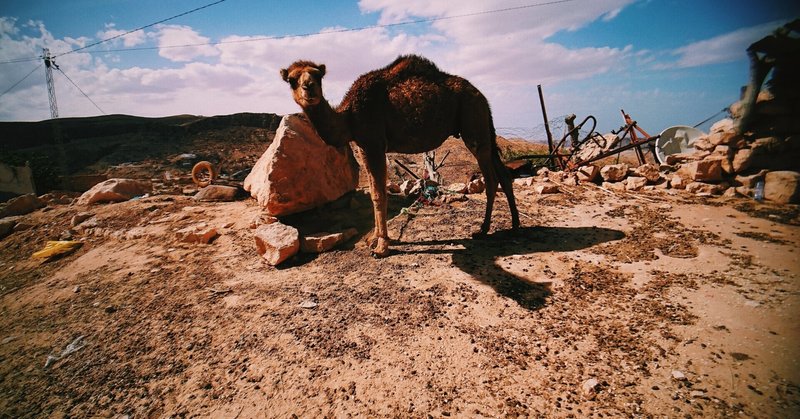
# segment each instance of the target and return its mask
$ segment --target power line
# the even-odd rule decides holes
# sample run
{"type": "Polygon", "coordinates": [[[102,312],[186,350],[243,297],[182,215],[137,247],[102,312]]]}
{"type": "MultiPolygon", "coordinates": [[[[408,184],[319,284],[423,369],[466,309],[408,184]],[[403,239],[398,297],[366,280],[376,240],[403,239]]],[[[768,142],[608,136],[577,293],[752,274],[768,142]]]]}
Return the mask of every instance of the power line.
{"type": "Polygon", "coordinates": [[[61,68],[57,67],[55,68],[69,81],[72,85],[78,89],[80,93],[90,101],[102,114],[106,115],[106,114],[88,95],[70,78],[66,75],[61,68]]]}
{"type": "MultiPolygon", "coordinates": [[[[77,48],[61,53],[51,56],[55,58],[70,54],[90,48],[130,34],[180,17],[205,9],[228,0],[219,0],[196,8],[155,22],[147,25],[142,26],[108,38],[77,48]]],[[[13,59],[0,62],[0,64],[5,64],[23,62],[39,60],[43,58],[41,55],[36,57],[22,58],[13,59]]]]}
{"type": "MultiPolygon", "coordinates": [[[[266,41],[290,38],[299,38],[319,36],[340,33],[355,32],[372,29],[395,27],[426,23],[500,13],[573,2],[578,0],[556,0],[548,2],[536,3],[526,5],[461,14],[428,18],[391,23],[371,25],[351,28],[344,28],[327,31],[286,35],[265,36],[239,40],[210,42],[189,44],[111,49],[100,51],[86,51],[90,53],[101,52],[105,53],[112,52],[126,52],[208,46],[266,41]]],[[[104,40],[56,56],[64,55],[95,46],[108,40],[104,40]]],[[[108,39],[114,39],[132,32],[155,25],[151,24],[108,39]]],[[[21,59],[0,62],[2,64],[13,62],[28,61],[33,59],[19,58],[21,59]]],[[[207,7],[217,3],[213,3],[203,7],[207,7]]]]}
{"type": "Polygon", "coordinates": [[[41,62],[39,65],[34,68],[27,74],[24,77],[7,89],[1,94],[0,93],[0,98],[11,91],[12,90],[26,79],[43,65],[41,62]]]}
{"type": "Polygon", "coordinates": [[[78,51],[84,50],[109,41],[123,37],[131,33],[151,27],[201,10],[221,3],[227,0],[219,0],[200,7],[169,17],[147,25],[113,36],[73,50],[55,55],[54,58],[77,52],[78,51]]]}

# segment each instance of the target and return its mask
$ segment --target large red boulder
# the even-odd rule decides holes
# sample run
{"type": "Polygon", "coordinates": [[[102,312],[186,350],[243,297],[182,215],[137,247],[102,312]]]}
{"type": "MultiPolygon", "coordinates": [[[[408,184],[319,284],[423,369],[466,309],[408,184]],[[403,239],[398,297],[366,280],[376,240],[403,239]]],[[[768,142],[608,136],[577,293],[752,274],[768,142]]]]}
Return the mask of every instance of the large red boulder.
{"type": "Polygon", "coordinates": [[[355,189],[358,184],[358,169],[349,146],[338,148],[326,145],[303,114],[285,115],[280,124],[273,142],[257,162],[244,182],[244,187],[265,209],[268,214],[274,216],[281,216],[308,210],[337,199],[346,193],[355,189]]]}

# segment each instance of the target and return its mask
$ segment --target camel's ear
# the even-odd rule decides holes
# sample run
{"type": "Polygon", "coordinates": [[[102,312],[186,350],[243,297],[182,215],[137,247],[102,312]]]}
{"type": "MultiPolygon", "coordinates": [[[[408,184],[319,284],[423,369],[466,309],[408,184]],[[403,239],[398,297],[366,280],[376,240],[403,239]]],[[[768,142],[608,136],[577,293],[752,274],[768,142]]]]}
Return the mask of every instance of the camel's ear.
{"type": "Polygon", "coordinates": [[[288,69],[281,69],[280,72],[281,77],[285,82],[289,82],[288,77],[288,69]]]}
{"type": "Polygon", "coordinates": [[[326,68],[325,64],[319,64],[317,68],[320,72],[320,78],[324,77],[324,76],[326,73],[326,68]]]}

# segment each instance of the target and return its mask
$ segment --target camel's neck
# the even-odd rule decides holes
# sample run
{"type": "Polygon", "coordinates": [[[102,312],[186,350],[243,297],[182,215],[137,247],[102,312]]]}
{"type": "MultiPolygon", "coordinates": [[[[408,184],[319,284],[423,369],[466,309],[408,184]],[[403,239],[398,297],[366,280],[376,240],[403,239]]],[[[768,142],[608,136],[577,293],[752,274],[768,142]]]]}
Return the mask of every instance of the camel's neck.
{"type": "Polygon", "coordinates": [[[352,139],[346,121],[345,115],[334,110],[326,100],[322,99],[320,103],[316,106],[304,108],[305,113],[316,130],[325,143],[338,147],[345,145],[352,139]]]}

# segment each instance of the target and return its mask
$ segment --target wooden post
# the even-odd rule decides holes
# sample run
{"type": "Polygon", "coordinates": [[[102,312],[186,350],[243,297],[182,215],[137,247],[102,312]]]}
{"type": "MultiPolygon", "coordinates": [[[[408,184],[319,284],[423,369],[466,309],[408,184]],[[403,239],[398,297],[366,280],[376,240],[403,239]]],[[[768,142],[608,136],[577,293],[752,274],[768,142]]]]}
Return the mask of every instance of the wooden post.
{"type": "Polygon", "coordinates": [[[548,142],[548,147],[550,156],[549,158],[552,167],[554,160],[554,146],[552,136],[546,111],[544,99],[541,85],[537,85],[538,92],[544,121],[544,124],[548,142]]]}

